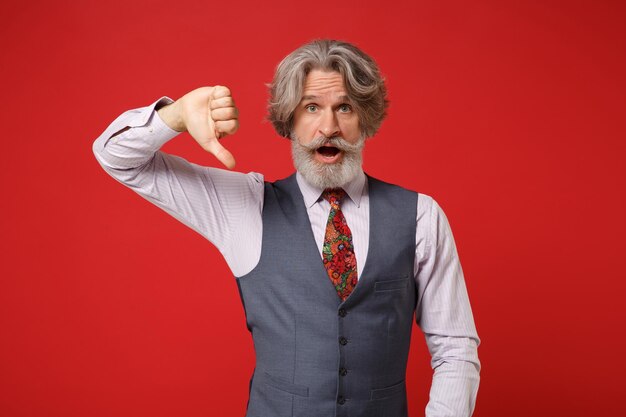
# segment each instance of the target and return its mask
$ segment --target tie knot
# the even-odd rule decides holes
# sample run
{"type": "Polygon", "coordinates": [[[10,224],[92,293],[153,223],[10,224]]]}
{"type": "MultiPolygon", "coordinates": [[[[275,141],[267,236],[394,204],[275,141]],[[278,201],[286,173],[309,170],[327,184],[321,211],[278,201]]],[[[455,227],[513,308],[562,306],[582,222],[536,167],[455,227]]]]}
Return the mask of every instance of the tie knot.
{"type": "Polygon", "coordinates": [[[331,205],[335,206],[339,206],[340,203],[343,198],[346,194],[346,193],[343,189],[339,188],[336,188],[332,189],[326,189],[322,194],[323,198],[328,201],[331,205]]]}

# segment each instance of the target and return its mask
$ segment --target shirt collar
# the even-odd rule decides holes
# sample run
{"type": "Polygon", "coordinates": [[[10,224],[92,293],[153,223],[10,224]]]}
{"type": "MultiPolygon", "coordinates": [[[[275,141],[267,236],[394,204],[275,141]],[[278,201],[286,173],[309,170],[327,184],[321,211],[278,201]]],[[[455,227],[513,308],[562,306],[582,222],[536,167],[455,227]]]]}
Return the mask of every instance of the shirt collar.
{"type": "MultiPolygon", "coordinates": [[[[348,196],[354,203],[358,207],[360,207],[361,198],[365,189],[366,177],[362,169],[361,168],[353,180],[343,185],[343,188],[348,196]]],[[[319,201],[324,190],[309,184],[299,172],[297,172],[296,179],[304,200],[306,207],[309,208],[319,201]]]]}

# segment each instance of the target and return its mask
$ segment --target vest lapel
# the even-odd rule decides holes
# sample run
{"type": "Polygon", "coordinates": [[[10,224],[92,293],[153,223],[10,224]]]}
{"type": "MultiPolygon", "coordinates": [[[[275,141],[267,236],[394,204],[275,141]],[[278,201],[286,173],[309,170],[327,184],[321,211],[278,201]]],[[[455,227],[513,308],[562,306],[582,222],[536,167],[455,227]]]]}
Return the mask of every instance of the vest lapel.
{"type": "MultiPolygon", "coordinates": [[[[329,296],[337,299],[338,305],[342,303],[329,279],[313,235],[311,226],[304,200],[296,179],[296,173],[282,181],[280,192],[277,196],[280,207],[290,223],[294,226],[294,230],[306,230],[305,236],[298,236],[297,239],[302,239],[309,248],[307,252],[307,261],[312,266],[312,270],[317,276],[321,276],[327,284],[329,296]]],[[[378,206],[379,201],[376,197],[378,190],[375,182],[367,175],[369,199],[369,245],[362,272],[354,289],[345,302],[353,298],[359,298],[361,293],[367,293],[366,287],[370,285],[369,272],[372,268],[370,259],[372,253],[377,253],[382,249],[379,245],[379,241],[376,237],[381,235],[384,227],[381,221],[374,221],[383,214],[378,206]]]]}
{"type": "Polygon", "coordinates": [[[328,276],[314,238],[304,199],[297,183],[295,173],[279,183],[281,187],[277,187],[280,193],[277,193],[278,202],[289,223],[295,226],[293,230],[304,231],[304,236],[300,235],[293,237],[297,240],[304,242],[305,250],[305,259],[298,260],[298,262],[307,262],[311,267],[311,271],[320,279],[324,280],[328,295],[339,305],[341,301],[328,276]]]}

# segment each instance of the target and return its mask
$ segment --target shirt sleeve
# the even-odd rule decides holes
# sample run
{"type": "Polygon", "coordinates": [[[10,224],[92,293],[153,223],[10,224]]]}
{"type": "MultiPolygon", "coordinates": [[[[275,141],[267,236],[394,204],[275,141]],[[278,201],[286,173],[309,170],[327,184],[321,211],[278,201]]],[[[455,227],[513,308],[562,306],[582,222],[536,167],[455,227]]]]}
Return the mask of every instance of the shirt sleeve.
{"type": "Polygon", "coordinates": [[[479,384],[480,363],[476,352],[480,341],[475,326],[463,274],[452,233],[446,216],[437,203],[428,196],[420,195],[420,203],[422,207],[418,209],[418,228],[416,262],[416,279],[418,286],[418,303],[416,313],[416,321],[424,333],[431,358],[431,365],[434,371],[429,400],[426,410],[426,417],[470,417],[473,412],[479,384]]]}
{"type": "Polygon", "coordinates": [[[263,199],[263,176],[256,173],[247,174],[193,164],[180,157],[158,150],[167,142],[179,134],[164,123],[155,110],[158,106],[171,103],[171,99],[164,97],[147,107],[127,111],[116,119],[94,142],[93,149],[96,158],[107,173],[120,182],[202,235],[215,245],[222,254],[236,276],[242,275],[256,264],[260,256],[261,214],[263,199]],[[239,239],[242,234],[259,238],[239,239]]]}

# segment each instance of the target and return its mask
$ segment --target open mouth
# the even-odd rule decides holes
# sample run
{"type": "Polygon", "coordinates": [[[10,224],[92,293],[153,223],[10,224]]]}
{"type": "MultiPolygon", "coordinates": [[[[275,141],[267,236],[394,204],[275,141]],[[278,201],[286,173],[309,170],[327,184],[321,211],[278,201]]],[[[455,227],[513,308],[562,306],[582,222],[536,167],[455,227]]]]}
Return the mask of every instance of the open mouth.
{"type": "Polygon", "coordinates": [[[337,155],[340,151],[339,149],[333,146],[322,146],[316,150],[320,155],[327,158],[331,158],[337,155]]]}
{"type": "Polygon", "coordinates": [[[315,158],[318,162],[329,164],[335,163],[339,161],[342,156],[342,151],[338,148],[334,146],[330,145],[325,145],[316,149],[315,158]]]}

